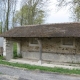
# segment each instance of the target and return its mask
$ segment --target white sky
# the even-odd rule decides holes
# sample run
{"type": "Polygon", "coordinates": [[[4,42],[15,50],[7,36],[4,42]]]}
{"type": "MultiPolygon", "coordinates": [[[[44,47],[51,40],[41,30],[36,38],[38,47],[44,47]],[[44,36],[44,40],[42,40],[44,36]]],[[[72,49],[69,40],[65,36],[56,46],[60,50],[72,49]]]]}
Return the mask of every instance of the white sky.
{"type": "MultiPolygon", "coordinates": [[[[51,3],[49,4],[48,9],[48,15],[47,15],[45,23],[57,23],[68,22],[72,22],[72,19],[70,18],[71,16],[70,17],[69,7],[66,8],[66,7],[59,10],[57,8],[55,4],[56,2],[56,0],[50,0],[51,3]]],[[[19,6],[21,5],[17,5],[17,8],[21,7],[19,6]]],[[[20,0],[19,1],[18,3],[20,3],[20,0]]]]}
{"type": "Polygon", "coordinates": [[[71,17],[69,9],[69,7],[62,8],[59,10],[56,6],[56,0],[50,0],[51,2],[51,4],[49,6],[50,11],[46,20],[46,23],[57,23],[68,22],[72,22],[72,19],[69,17],[71,17]]]}

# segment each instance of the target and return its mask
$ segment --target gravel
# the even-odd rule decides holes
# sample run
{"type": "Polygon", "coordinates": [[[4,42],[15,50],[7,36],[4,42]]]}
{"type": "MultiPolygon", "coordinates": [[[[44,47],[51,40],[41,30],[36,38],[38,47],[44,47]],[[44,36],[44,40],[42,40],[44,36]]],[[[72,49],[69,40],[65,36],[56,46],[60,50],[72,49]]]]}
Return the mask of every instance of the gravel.
{"type": "Polygon", "coordinates": [[[0,80],[80,80],[80,76],[74,76],[68,75],[64,75],[52,73],[45,73],[47,72],[44,73],[37,70],[33,71],[26,70],[22,69],[14,68],[5,66],[1,66],[0,64],[0,74],[1,72],[0,76],[0,80]]]}

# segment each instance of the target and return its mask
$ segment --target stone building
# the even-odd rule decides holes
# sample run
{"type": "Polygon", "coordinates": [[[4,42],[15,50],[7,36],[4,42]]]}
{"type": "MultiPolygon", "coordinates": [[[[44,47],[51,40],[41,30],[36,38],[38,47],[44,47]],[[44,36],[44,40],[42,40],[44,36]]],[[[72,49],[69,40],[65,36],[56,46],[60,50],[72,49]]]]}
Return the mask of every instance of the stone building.
{"type": "Polygon", "coordinates": [[[4,45],[4,49],[3,56],[6,56],[6,59],[9,60],[13,58],[13,42],[17,42],[18,44],[18,50],[17,54],[20,55],[22,55],[22,58],[34,60],[38,60],[39,62],[43,61],[52,62],[67,62],[80,63],[80,23],[59,23],[57,24],[51,24],[35,25],[31,25],[16,27],[14,29],[10,30],[7,32],[0,35],[2,37],[4,37],[5,44],[4,45]]]}

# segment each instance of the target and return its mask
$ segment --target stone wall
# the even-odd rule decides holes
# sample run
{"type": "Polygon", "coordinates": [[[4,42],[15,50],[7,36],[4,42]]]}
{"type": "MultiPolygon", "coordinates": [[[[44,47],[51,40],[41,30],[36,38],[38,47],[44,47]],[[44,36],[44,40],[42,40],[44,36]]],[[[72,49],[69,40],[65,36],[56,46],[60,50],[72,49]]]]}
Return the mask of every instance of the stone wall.
{"type": "Polygon", "coordinates": [[[70,63],[80,63],[80,54],[69,54],[57,53],[43,53],[42,58],[44,61],[53,62],[61,62],[59,63],[64,62],[67,63],[65,62],[70,63]]]}
{"type": "MultiPolygon", "coordinates": [[[[75,38],[75,46],[73,47],[63,47],[61,43],[61,38],[43,38],[41,39],[42,41],[42,53],[43,51],[42,56],[42,60],[56,62],[72,62],[77,63],[78,62],[79,64],[80,61],[80,57],[79,59],[80,55],[80,39],[79,38],[75,38]]],[[[35,59],[39,60],[39,46],[37,45],[38,46],[33,45],[35,46],[30,46],[29,43],[29,39],[25,39],[22,43],[21,46],[21,51],[23,58],[31,59],[35,59]]]]}
{"type": "Polygon", "coordinates": [[[21,49],[21,47],[20,49],[21,45],[20,41],[21,43],[21,38],[4,38],[3,45],[3,57],[7,60],[13,59],[14,55],[13,54],[14,50],[13,52],[14,48],[14,45],[13,45],[16,41],[17,45],[17,55],[20,56],[21,55],[21,51],[20,53],[21,49]]]}
{"type": "Polygon", "coordinates": [[[6,56],[6,60],[14,59],[13,58],[13,41],[10,40],[6,40],[6,46],[5,44],[6,54],[5,52],[6,56]]]}
{"type": "MultiPolygon", "coordinates": [[[[76,47],[77,45],[79,44],[76,45],[76,43],[75,44],[76,46],[74,47],[68,47],[70,46],[66,47],[62,46],[61,39],[62,38],[51,38],[47,39],[45,38],[42,40],[43,52],[47,52],[48,54],[48,52],[53,53],[67,53],[68,54],[73,53],[73,54],[77,53],[78,52],[76,47]],[[77,51],[77,52],[76,52],[76,51],[77,51]]],[[[76,42],[76,39],[75,41],[76,42]]]]}
{"type": "Polygon", "coordinates": [[[0,55],[4,54],[3,53],[3,47],[0,47],[0,55]]]}

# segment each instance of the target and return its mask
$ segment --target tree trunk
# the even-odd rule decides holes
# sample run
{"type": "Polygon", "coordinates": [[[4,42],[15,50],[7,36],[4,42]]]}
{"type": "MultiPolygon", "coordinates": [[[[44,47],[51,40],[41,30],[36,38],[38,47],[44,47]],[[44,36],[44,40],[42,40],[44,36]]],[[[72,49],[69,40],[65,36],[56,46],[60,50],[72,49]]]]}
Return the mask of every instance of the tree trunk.
{"type": "Polygon", "coordinates": [[[6,15],[6,22],[5,27],[7,32],[9,29],[9,19],[10,7],[10,0],[8,0],[8,4],[7,7],[8,7],[6,15]]]}

